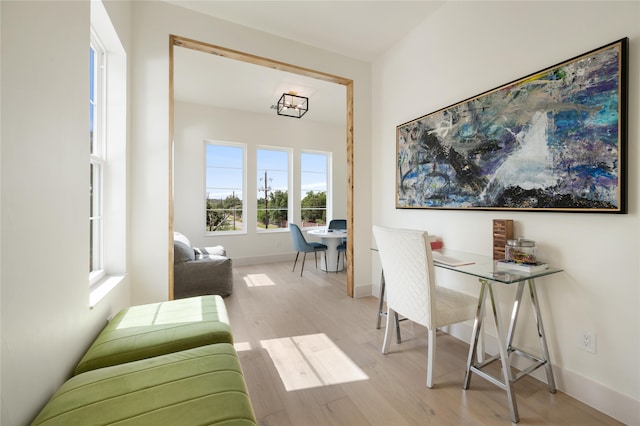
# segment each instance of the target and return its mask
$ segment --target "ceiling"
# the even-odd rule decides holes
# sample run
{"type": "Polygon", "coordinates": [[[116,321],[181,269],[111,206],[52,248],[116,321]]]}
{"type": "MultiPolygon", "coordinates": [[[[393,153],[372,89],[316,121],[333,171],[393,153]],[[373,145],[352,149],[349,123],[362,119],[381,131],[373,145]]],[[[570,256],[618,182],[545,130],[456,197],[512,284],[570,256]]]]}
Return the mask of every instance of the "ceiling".
{"type": "MultiPolygon", "coordinates": [[[[166,2],[244,26],[366,62],[373,61],[444,3],[439,1],[230,1],[177,0],[166,2]]],[[[344,124],[346,115],[345,88],[340,85],[183,48],[175,48],[174,92],[176,100],[192,103],[266,114],[276,114],[272,107],[283,93],[294,91],[303,96],[309,97],[309,111],[302,119],[329,123],[344,124]],[[231,81],[242,83],[227,84],[231,81]]]]}
{"type": "MultiPolygon", "coordinates": [[[[264,114],[278,115],[273,107],[283,94],[292,91],[309,98],[309,111],[300,119],[335,124],[344,124],[346,115],[346,91],[345,86],[273,69],[184,48],[176,47],[174,51],[174,99],[178,101],[221,108],[264,114]]],[[[280,117],[289,120],[296,118],[280,117]]]]}

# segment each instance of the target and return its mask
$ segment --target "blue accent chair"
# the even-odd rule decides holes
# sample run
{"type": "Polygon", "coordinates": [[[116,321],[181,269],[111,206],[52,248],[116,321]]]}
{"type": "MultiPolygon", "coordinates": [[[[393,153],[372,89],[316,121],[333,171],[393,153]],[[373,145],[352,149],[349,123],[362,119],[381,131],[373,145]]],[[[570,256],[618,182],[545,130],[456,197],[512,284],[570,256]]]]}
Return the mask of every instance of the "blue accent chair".
{"type": "Polygon", "coordinates": [[[347,228],[347,223],[345,219],[335,219],[330,221],[328,229],[346,230],[347,228]]]}
{"type": "Polygon", "coordinates": [[[338,272],[339,262],[340,258],[340,254],[342,253],[344,257],[345,261],[346,261],[346,240],[336,247],[337,252],[337,256],[336,273],[338,272]]]}
{"type": "Polygon", "coordinates": [[[294,248],[297,252],[292,271],[295,271],[295,269],[300,252],[304,253],[300,276],[302,276],[307,253],[314,252],[316,267],[317,269],[317,252],[321,251],[325,252],[325,271],[327,268],[326,252],[327,248],[325,244],[314,242],[307,242],[299,227],[296,224],[290,223],[289,228],[294,248]]]}
{"type": "MultiPolygon", "coordinates": [[[[342,219],[335,219],[330,221],[328,229],[343,230],[347,230],[347,224],[346,220],[342,219]]],[[[346,238],[344,238],[341,244],[337,246],[337,255],[336,274],[338,271],[339,262],[340,258],[340,254],[342,253],[345,260],[346,260],[346,238]]]]}

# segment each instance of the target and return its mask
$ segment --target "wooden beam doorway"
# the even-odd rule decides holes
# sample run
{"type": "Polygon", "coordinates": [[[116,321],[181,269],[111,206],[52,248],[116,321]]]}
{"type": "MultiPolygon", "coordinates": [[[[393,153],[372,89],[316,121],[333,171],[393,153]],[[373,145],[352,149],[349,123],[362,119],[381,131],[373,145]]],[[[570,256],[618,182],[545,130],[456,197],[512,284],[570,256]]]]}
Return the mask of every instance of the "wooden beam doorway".
{"type": "Polygon", "coordinates": [[[346,258],[347,278],[347,285],[346,292],[349,297],[354,297],[353,214],[353,202],[354,198],[353,187],[354,162],[353,135],[353,80],[302,67],[297,66],[266,58],[174,35],[170,35],[169,52],[169,205],[169,299],[173,299],[174,288],[173,273],[173,196],[174,108],[174,47],[188,48],[206,53],[300,75],[342,85],[346,87],[346,133],[347,183],[347,252],[346,258]]]}

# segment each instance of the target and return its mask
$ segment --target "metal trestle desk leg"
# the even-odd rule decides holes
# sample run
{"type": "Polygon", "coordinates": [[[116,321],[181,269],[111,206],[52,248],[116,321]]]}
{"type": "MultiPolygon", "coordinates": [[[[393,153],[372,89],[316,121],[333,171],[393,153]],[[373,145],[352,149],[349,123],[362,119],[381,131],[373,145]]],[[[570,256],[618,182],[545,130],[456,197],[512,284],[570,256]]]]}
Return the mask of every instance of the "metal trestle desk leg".
{"type": "Polygon", "coordinates": [[[555,383],[551,366],[547,343],[541,318],[535,284],[532,279],[525,281],[519,282],[506,338],[504,332],[498,304],[494,294],[493,282],[485,279],[480,279],[481,287],[473,330],[472,342],[470,346],[463,386],[465,390],[469,388],[472,372],[476,374],[504,390],[507,394],[512,422],[516,423],[520,420],[512,383],[544,365],[545,367],[549,390],[552,394],[556,392],[555,383]],[[512,346],[515,329],[521,305],[525,282],[528,284],[537,328],[540,346],[542,353],[542,358],[536,356],[512,346]],[[499,353],[481,362],[474,362],[474,354],[477,348],[486,305],[487,291],[491,304],[492,313],[495,323],[499,341],[499,353]],[[510,353],[519,354],[534,363],[516,374],[511,374],[510,353]],[[481,369],[499,359],[501,363],[502,377],[496,378],[481,369]]]}

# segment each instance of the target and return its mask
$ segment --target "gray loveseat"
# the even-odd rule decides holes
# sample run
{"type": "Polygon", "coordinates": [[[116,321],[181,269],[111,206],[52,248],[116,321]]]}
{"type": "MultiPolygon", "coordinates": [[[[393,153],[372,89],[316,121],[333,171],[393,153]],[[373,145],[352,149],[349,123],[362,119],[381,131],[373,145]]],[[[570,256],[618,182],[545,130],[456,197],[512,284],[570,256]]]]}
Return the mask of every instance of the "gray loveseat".
{"type": "Polygon", "coordinates": [[[196,296],[209,295],[218,295],[225,297],[231,294],[233,285],[232,262],[230,258],[226,257],[226,249],[222,246],[194,248],[187,237],[180,233],[174,231],[174,298],[177,299],[196,296]]]}

